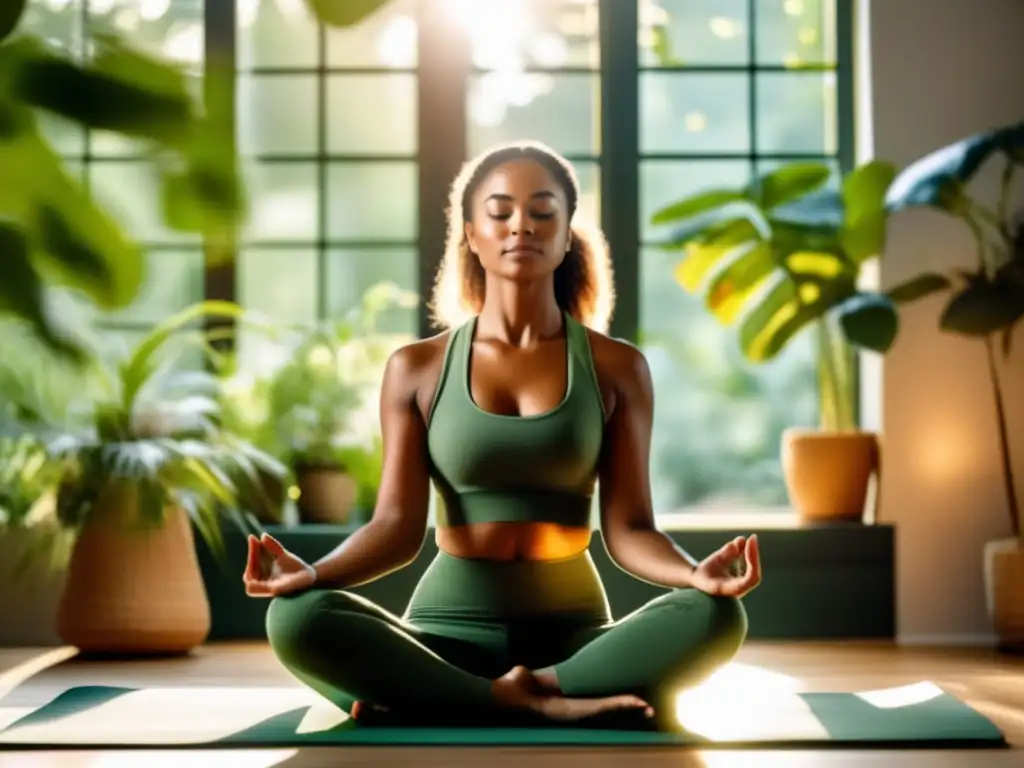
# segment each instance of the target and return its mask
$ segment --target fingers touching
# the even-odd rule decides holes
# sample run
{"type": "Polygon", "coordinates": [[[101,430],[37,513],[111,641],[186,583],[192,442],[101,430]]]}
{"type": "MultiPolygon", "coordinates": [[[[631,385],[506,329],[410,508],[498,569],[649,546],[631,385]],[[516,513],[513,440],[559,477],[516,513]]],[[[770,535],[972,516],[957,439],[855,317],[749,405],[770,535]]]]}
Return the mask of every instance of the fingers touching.
{"type": "Polygon", "coordinates": [[[245,579],[252,579],[259,578],[260,574],[260,544],[256,537],[250,534],[248,537],[248,553],[245,574],[245,579]]]}
{"type": "Polygon", "coordinates": [[[281,557],[285,552],[283,545],[278,541],[267,533],[263,533],[260,542],[273,557],[281,557]]]}
{"type": "Polygon", "coordinates": [[[746,549],[746,576],[751,586],[756,586],[760,583],[761,577],[761,568],[759,550],[759,543],[756,534],[749,539],[746,549]]]}

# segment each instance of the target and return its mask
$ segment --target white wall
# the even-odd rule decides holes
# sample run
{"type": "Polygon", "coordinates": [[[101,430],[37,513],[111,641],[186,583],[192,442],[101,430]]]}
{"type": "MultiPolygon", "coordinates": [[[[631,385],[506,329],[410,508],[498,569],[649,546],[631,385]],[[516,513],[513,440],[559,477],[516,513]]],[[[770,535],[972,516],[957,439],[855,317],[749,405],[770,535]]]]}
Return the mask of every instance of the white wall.
{"type": "MultiPolygon", "coordinates": [[[[921,303],[907,314],[896,345],[880,367],[875,360],[868,373],[882,376],[881,401],[884,447],[880,518],[897,526],[898,633],[905,642],[987,643],[991,636],[984,600],[981,560],[983,542],[1009,534],[1007,507],[1000,478],[995,417],[983,343],[937,333],[937,320],[945,301],[937,297],[921,303]]],[[[1024,0],[875,0],[860,9],[870,25],[870,87],[861,90],[871,101],[865,115],[872,134],[863,149],[902,167],[934,149],[972,133],[1024,119],[1024,89],[1021,85],[1024,0]]],[[[972,243],[964,227],[931,212],[906,212],[895,218],[881,271],[882,286],[889,286],[923,270],[973,265],[972,243]]],[[[1024,331],[1019,332],[1005,379],[1016,483],[1024,496],[1024,331]]],[[[995,193],[993,168],[989,167],[977,188],[983,196],[995,193]]]]}

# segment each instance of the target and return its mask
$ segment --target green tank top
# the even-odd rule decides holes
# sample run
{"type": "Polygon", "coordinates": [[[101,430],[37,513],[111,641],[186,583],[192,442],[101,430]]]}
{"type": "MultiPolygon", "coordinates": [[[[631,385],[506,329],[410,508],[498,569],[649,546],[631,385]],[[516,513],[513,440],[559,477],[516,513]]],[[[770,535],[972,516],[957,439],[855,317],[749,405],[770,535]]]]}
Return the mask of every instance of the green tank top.
{"type": "Polygon", "coordinates": [[[428,418],[428,447],[432,478],[440,499],[437,512],[437,527],[489,522],[546,522],[569,526],[588,527],[604,430],[604,410],[586,328],[564,312],[567,345],[567,388],[562,402],[546,413],[528,416],[497,415],[483,410],[473,401],[470,390],[470,355],[476,327],[476,317],[452,331],[449,337],[441,375],[428,418]]]}

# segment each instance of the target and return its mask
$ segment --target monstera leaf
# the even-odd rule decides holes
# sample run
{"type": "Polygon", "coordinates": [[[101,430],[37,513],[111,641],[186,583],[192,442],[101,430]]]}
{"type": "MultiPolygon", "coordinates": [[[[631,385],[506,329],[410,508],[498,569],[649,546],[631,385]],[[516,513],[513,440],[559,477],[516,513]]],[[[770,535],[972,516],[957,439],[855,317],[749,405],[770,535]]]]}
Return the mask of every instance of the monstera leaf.
{"type": "Polygon", "coordinates": [[[861,264],[883,251],[886,231],[885,193],[896,173],[890,164],[871,161],[847,175],[838,189],[822,188],[831,173],[827,165],[797,162],[762,177],[738,190],[716,189],[675,203],[656,213],[654,223],[681,222],[662,247],[683,249],[684,257],[675,270],[675,277],[686,291],[702,295],[708,309],[725,325],[738,324],[739,343],[747,358],[759,362],[773,358],[803,329],[835,311],[850,342],[879,352],[890,348],[898,327],[894,301],[886,295],[860,292],[856,287],[861,264]]]}
{"type": "Polygon", "coordinates": [[[899,174],[889,189],[886,204],[890,212],[917,206],[931,206],[954,211],[962,202],[962,191],[983,164],[996,153],[1003,153],[1016,163],[1024,163],[1024,122],[1012,126],[978,133],[926,155],[909,166],[899,174]]]}

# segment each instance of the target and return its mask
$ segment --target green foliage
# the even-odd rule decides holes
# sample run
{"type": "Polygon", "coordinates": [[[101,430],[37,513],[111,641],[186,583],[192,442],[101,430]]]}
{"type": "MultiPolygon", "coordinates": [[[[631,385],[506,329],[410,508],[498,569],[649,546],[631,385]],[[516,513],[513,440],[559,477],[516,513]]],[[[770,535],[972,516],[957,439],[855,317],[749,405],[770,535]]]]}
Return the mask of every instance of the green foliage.
{"type": "MultiPolygon", "coordinates": [[[[43,288],[56,283],[77,290],[105,311],[126,307],[136,298],[143,279],[142,250],[113,216],[86,193],[42,133],[40,118],[45,115],[56,116],[90,129],[114,132],[142,142],[148,160],[163,182],[163,218],[172,229],[201,234],[214,241],[227,235],[245,216],[246,202],[231,141],[230,124],[219,109],[204,111],[189,90],[188,77],[182,69],[140,52],[110,34],[94,34],[89,56],[82,61],[31,36],[12,35],[0,45],[0,203],[0,253],[11,266],[0,286],[0,314],[28,320],[47,347],[82,358],[84,351],[66,339],[57,321],[46,310],[43,288]]],[[[224,75],[214,68],[206,76],[212,83],[224,75]]]]}
{"type": "Polygon", "coordinates": [[[0,5],[0,43],[14,31],[27,6],[27,0],[5,0],[0,5]]]}
{"type": "Polygon", "coordinates": [[[723,325],[736,326],[739,345],[746,359],[759,364],[774,359],[794,337],[810,326],[817,327],[823,351],[821,374],[824,419],[829,428],[849,428],[852,420],[849,352],[843,349],[843,337],[853,344],[879,351],[888,349],[896,335],[896,305],[886,296],[864,292],[857,286],[862,264],[883,250],[886,228],[884,199],[895,170],[887,164],[873,161],[846,175],[838,189],[827,188],[830,168],[820,163],[793,163],[758,178],[741,189],[713,189],[670,205],[654,214],[653,223],[677,225],[662,247],[683,250],[684,257],[675,270],[676,280],[689,292],[701,295],[707,308],[723,325]]]}
{"type": "Polygon", "coordinates": [[[387,5],[390,0],[307,0],[310,9],[321,22],[329,26],[340,27],[354,26],[360,23],[381,8],[387,5]]]}
{"type": "Polygon", "coordinates": [[[417,296],[387,281],[370,287],[364,294],[360,305],[347,316],[311,327],[302,325],[287,327],[277,344],[284,362],[262,378],[237,373],[235,361],[228,361],[221,371],[226,381],[223,402],[226,426],[234,433],[247,436],[256,446],[280,458],[294,470],[305,467],[339,467],[353,478],[359,488],[358,506],[368,510],[374,506],[383,460],[376,405],[387,359],[398,347],[414,340],[409,334],[390,334],[381,330],[381,317],[391,309],[408,310],[416,306],[417,296]]]}
{"type": "Polygon", "coordinates": [[[977,249],[977,266],[972,270],[957,270],[951,275],[924,272],[894,288],[888,295],[903,305],[943,291],[948,297],[938,325],[945,332],[984,340],[988,354],[988,372],[994,398],[1000,446],[1001,469],[1013,534],[1019,537],[1024,529],[1020,501],[1015,487],[1010,452],[1008,425],[996,356],[994,339],[999,336],[1004,357],[1011,352],[1013,335],[1024,319],[1024,211],[1013,200],[1013,182],[1017,171],[1024,162],[1024,123],[975,134],[923,157],[903,171],[891,187],[886,204],[893,211],[914,207],[929,207],[963,221],[973,235],[977,249]],[[1000,193],[994,209],[980,203],[971,193],[970,184],[988,160],[1003,159],[1000,193]]]}
{"type": "MultiPolygon", "coordinates": [[[[187,512],[216,555],[224,555],[220,521],[224,515],[248,531],[253,525],[237,502],[242,489],[258,485],[260,471],[282,476],[285,469],[274,459],[221,427],[219,416],[219,380],[211,373],[176,368],[177,357],[188,348],[206,348],[206,334],[193,324],[209,318],[239,318],[242,310],[232,303],[211,301],[197,304],[164,321],[143,338],[125,358],[108,365],[97,356],[87,358],[85,388],[67,410],[64,419],[48,418],[32,432],[45,454],[46,475],[56,491],[52,512],[62,529],[76,531],[87,522],[103,495],[128,489],[136,507],[128,518],[141,525],[160,524],[168,507],[176,505],[187,512]]],[[[10,525],[31,523],[26,503],[34,495],[39,500],[41,487],[22,476],[21,484],[12,484],[22,501],[7,518],[10,525]]]]}
{"type": "Polygon", "coordinates": [[[928,207],[963,221],[973,235],[977,248],[977,266],[971,270],[958,270],[948,275],[926,272],[909,279],[888,292],[891,298],[901,304],[907,304],[939,292],[948,292],[949,298],[940,318],[940,329],[973,338],[1001,334],[1003,351],[1009,353],[1013,332],[1024,317],[1024,219],[1013,219],[1013,183],[1016,172],[1024,162],[1024,122],[1011,126],[975,134],[923,157],[904,170],[892,185],[887,198],[887,209],[894,211],[915,207],[928,207]],[[1004,160],[999,200],[993,209],[975,200],[969,186],[985,163],[1000,157],[1004,160]]]}

